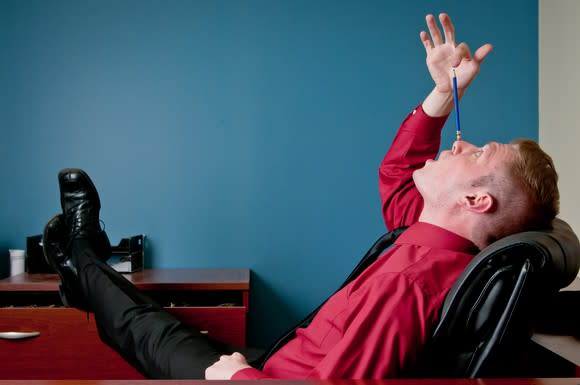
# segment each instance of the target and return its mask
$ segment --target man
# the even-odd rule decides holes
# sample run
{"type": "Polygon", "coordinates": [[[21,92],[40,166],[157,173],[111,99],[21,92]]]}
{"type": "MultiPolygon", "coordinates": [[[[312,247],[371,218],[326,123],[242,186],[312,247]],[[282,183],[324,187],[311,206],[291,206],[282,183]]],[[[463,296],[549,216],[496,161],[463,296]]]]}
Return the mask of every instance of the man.
{"type": "Polygon", "coordinates": [[[419,34],[427,53],[427,65],[436,87],[403,123],[380,168],[380,191],[387,228],[409,227],[388,251],[324,304],[308,326],[297,330],[295,336],[272,355],[260,370],[251,366],[244,355],[208,339],[197,331],[189,329],[153,303],[102,261],[109,256],[110,245],[99,225],[100,202],[94,185],[82,170],[66,169],[59,174],[63,214],[55,216],[45,227],[44,244],[46,258],[62,277],[61,292],[66,303],[94,312],[101,338],[147,376],[161,378],[249,379],[266,378],[304,379],[309,378],[375,378],[394,377],[412,369],[417,356],[426,343],[447,292],[476,252],[494,240],[515,232],[537,227],[548,227],[558,211],[557,177],[551,159],[532,141],[521,141],[510,144],[489,143],[480,148],[463,141],[455,142],[451,150],[442,152],[438,160],[434,160],[439,148],[441,129],[453,106],[450,72],[455,69],[461,96],[479,71],[481,63],[493,47],[488,44],[480,47],[472,57],[466,44],[455,45],[453,24],[445,13],[438,17],[443,28],[444,40],[433,16],[426,17],[429,33],[419,34]]]}

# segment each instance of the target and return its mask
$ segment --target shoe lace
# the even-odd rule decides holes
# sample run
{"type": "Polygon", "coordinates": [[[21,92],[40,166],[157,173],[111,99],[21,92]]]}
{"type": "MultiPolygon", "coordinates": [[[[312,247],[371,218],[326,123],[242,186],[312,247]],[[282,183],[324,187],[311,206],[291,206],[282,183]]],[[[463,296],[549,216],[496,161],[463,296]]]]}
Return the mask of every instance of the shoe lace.
{"type": "Polygon", "coordinates": [[[79,235],[85,235],[87,232],[100,231],[104,230],[104,224],[98,216],[99,210],[89,205],[85,205],[85,201],[78,205],[77,209],[67,216],[67,221],[70,231],[70,237],[73,238],[79,235]]]}

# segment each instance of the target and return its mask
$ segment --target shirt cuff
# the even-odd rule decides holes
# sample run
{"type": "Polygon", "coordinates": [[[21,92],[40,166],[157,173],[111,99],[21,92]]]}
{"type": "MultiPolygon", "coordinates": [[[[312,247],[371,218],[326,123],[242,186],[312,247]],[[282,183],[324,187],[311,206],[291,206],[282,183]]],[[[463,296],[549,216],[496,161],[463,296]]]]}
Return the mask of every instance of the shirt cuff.
{"type": "Polygon", "coordinates": [[[263,372],[257,369],[253,368],[245,368],[235,372],[231,378],[231,380],[256,380],[268,378],[270,378],[263,373],[263,372]]]}

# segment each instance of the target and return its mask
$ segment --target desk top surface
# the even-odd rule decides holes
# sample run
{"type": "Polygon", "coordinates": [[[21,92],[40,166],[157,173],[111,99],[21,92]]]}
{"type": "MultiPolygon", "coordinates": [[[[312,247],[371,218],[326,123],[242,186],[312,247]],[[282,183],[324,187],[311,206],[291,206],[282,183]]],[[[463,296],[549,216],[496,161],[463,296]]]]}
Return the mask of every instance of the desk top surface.
{"type": "MultiPolygon", "coordinates": [[[[541,346],[553,352],[579,367],[580,367],[580,338],[570,335],[558,335],[542,333],[534,333],[532,340],[541,346]]],[[[562,290],[565,291],[571,290],[580,291],[580,277],[577,277],[570,285],[562,290]]]]}
{"type": "MultiPolygon", "coordinates": [[[[123,274],[127,279],[135,284],[140,290],[249,290],[250,284],[250,271],[246,269],[146,269],[139,272],[123,274]]],[[[6,278],[0,280],[0,292],[31,292],[58,291],[60,280],[57,274],[33,274],[24,273],[6,278]]]]}
{"type": "MultiPolygon", "coordinates": [[[[270,380],[246,381],[246,383],[254,383],[262,385],[580,385],[580,378],[511,378],[509,379],[399,379],[377,380],[312,380],[308,381],[288,380],[270,380]]],[[[194,380],[0,380],[0,385],[19,385],[23,384],[34,385],[146,385],[151,385],[155,384],[164,385],[207,385],[208,381],[194,380]]],[[[211,385],[231,385],[232,381],[211,381],[211,385]]]]}

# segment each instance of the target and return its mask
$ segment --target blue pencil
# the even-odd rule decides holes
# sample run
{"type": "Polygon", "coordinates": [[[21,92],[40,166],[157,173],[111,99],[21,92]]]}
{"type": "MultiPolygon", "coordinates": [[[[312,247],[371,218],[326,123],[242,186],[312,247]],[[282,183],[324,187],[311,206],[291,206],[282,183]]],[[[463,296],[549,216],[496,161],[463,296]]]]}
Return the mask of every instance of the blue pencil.
{"type": "Polygon", "coordinates": [[[455,70],[453,68],[453,76],[452,80],[453,84],[454,102],[455,106],[456,134],[456,140],[461,140],[461,129],[460,122],[459,103],[457,81],[455,70]]]}

